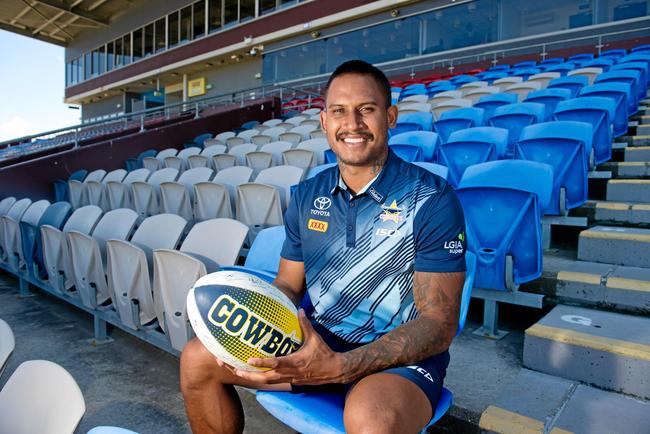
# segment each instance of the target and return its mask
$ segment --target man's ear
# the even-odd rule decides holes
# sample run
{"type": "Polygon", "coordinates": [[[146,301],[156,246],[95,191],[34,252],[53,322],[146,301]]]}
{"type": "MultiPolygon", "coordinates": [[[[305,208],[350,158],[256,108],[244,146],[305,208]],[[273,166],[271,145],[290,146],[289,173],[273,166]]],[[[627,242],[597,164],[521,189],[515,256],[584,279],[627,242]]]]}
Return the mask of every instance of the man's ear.
{"type": "Polygon", "coordinates": [[[321,130],[322,129],[325,133],[326,131],[326,120],[327,114],[325,109],[322,109],[320,113],[321,130]]]}
{"type": "Polygon", "coordinates": [[[397,120],[398,114],[398,110],[397,106],[393,105],[392,105],[387,109],[388,127],[391,128],[395,128],[397,120]]]}

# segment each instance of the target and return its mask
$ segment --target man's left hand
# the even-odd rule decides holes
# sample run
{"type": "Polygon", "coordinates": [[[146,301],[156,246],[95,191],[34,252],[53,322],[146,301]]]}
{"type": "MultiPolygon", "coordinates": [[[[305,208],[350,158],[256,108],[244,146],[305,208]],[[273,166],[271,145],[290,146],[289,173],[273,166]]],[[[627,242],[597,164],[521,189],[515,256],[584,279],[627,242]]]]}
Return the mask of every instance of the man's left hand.
{"type": "Polygon", "coordinates": [[[239,377],[262,384],[290,383],[297,385],[317,385],[329,383],[341,383],[345,381],[343,369],[344,362],[342,353],[334,352],[323,340],[320,335],[316,332],[301,308],[298,315],[303,334],[303,345],[295,352],[286,356],[274,358],[252,358],[247,361],[252,366],[270,369],[266,371],[252,371],[236,370],[235,372],[239,377]]]}

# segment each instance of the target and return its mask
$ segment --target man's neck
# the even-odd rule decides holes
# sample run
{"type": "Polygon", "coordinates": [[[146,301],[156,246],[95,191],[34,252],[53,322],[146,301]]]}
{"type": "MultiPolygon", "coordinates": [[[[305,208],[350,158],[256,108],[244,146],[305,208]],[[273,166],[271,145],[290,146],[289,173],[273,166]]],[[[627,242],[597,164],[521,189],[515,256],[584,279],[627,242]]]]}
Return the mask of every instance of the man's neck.
{"type": "Polygon", "coordinates": [[[347,186],[349,191],[354,195],[362,189],[373,179],[377,176],[387,161],[387,153],[368,166],[354,166],[339,162],[339,169],[343,180],[347,186]]]}

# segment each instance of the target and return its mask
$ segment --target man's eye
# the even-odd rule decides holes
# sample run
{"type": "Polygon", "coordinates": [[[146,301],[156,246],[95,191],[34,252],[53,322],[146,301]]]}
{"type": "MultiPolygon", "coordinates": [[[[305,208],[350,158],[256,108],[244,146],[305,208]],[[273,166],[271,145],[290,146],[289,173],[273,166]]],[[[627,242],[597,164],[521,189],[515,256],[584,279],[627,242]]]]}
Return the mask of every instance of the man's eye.
{"type": "Polygon", "coordinates": [[[361,113],[370,113],[374,111],[375,110],[371,107],[363,107],[360,109],[361,113]]]}
{"type": "Polygon", "coordinates": [[[330,110],[335,114],[339,114],[343,113],[343,109],[337,108],[330,110]]]}

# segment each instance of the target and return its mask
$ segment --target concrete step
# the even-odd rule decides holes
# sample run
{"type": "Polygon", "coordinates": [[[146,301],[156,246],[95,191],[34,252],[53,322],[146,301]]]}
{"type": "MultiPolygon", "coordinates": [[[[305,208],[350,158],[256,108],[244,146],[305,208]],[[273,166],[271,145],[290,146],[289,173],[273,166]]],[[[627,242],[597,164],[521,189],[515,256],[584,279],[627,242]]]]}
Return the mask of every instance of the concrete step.
{"type": "Polygon", "coordinates": [[[650,146],[650,135],[643,136],[637,135],[630,136],[622,136],[616,141],[625,142],[631,147],[635,147],[650,146]]]}
{"type": "Polygon", "coordinates": [[[525,331],[523,362],[524,367],[541,372],[594,385],[598,387],[636,396],[645,399],[650,399],[650,318],[602,311],[565,305],[558,305],[542,319],[525,331]]]}
{"type": "Polygon", "coordinates": [[[505,434],[537,433],[563,434],[561,433],[594,434],[623,432],[628,433],[643,433],[650,424],[650,402],[631,398],[620,394],[608,392],[558,377],[528,370],[523,368],[514,380],[504,388],[498,399],[482,413],[478,427],[483,430],[505,434]]]}
{"type": "Polygon", "coordinates": [[[595,262],[628,266],[650,268],[650,229],[604,226],[595,226],[580,232],[578,246],[578,259],[582,261],[595,262]]]}
{"type": "MultiPolygon", "coordinates": [[[[624,161],[631,162],[646,162],[650,161],[650,143],[649,139],[648,143],[642,146],[640,145],[634,145],[626,147],[624,151],[624,161]]],[[[650,136],[644,136],[647,137],[650,139],[650,136]]]]}
{"type": "Polygon", "coordinates": [[[588,217],[590,222],[595,222],[599,224],[608,224],[642,226],[650,226],[650,204],[643,204],[627,202],[617,202],[609,201],[589,200],[584,205],[577,209],[572,210],[572,215],[588,217]]]}
{"type": "Polygon", "coordinates": [[[650,125],[648,124],[640,124],[636,126],[636,136],[649,136],[650,134],[650,125]]]}
{"type": "Polygon", "coordinates": [[[646,125],[650,124],[650,116],[648,115],[641,115],[639,116],[634,118],[634,120],[638,122],[639,125],[646,125]]]}
{"type": "Polygon", "coordinates": [[[606,198],[608,201],[621,202],[650,203],[650,179],[612,179],[607,182],[607,191],[606,198]]]}
{"type": "Polygon", "coordinates": [[[650,162],[607,162],[597,167],[597,169],[607,172],[611,172],[613,178],[650,178],[650,162]]]}

